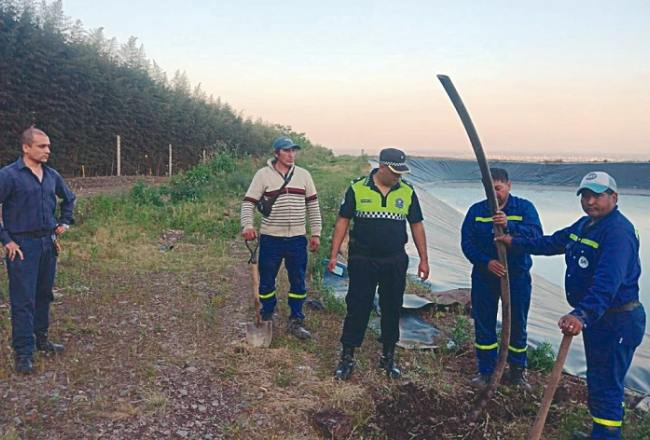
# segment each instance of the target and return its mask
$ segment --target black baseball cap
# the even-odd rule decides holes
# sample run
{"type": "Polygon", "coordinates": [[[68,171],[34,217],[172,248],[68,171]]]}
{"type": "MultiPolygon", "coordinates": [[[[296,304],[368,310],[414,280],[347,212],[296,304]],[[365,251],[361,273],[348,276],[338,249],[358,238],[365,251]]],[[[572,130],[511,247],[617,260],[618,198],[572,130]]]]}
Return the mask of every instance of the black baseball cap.
{"type": "Polygon", "coordinates": [[[381,150],[379,156],[379,163],[388,166],[391,171],[398,174],[410,173],[410,168],[406,164],[406,156],[404,152],[398,149],[394,148],[386,148],[381,150]]]}

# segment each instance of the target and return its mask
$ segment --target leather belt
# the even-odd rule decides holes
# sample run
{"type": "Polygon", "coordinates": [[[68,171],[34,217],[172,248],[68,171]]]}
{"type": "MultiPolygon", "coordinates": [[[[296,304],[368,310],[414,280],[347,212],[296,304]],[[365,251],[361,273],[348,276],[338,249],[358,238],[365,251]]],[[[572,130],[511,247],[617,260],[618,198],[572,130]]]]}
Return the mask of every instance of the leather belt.
{"type": "Polygon", "coordinates": [[[20,237],[27,238],[41,238],[53,235],[53,231],[34,231],[32,232],[14,233],[10,233],[10,236],[20,237]]]}
{"type": "Polygon", "coordinates": [[[638,301],[632,301],[627,303],[626,303],[618,307],[611,308],[606,311],[609,313],[619,313],[632,311],[636,309],[638,307],[642,304],[638,301]]]}

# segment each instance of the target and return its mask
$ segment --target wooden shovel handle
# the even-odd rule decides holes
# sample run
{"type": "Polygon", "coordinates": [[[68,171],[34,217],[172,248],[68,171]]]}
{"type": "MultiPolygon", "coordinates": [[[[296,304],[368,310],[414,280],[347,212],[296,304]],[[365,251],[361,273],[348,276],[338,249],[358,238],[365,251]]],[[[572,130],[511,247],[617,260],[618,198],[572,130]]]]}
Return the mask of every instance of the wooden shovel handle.
{"type": "Polygon", "coordinates": [[[261,319],[261,301],[260,303],[258,288],[259,290],[259,279],[258,264],[250,264],[251,270],[251,276],[253,281],[252,292],[255,307],[256,315],[256,324],[257,326],[261,325],[262,320],[261,319]]]}
{"type": "Polygon", "coordinates": [[[529,434],[528,440],[539,440],[542,434],[547,416],[557,387],[560,380],[563,368],[570,346],[573,337],[569,335],[564,335],[562,340],[554,366],[546,387],[540,407],[533,426],[529,434]]]}

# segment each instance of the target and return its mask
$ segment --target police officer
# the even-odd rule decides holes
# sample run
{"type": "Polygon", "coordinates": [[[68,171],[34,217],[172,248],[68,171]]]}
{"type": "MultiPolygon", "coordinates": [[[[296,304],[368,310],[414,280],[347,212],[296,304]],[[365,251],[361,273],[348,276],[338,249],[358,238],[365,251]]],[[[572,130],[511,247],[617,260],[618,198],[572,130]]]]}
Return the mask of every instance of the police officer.
{"type": "MultiPolygon", "coordinates": [[[[492,167],[491,172],[499,210],[494,216],[486,199],[471,206],[466,215],[461,230],[461,248],[466,257],[473,265],[471,277],[471,291],[472,311],[475,327],[475,344],[479,373],[471,382],[479,387],[489,384],[496,363],[498,347],[496,324],[500,294],[500,279],[506,275],[506,268],[499,262],[494,242],[493,225],[500,225],[511,234],[518,237],[536,238],[542,235],[542,229],[537,211],[530,201],[510,194],[512,185],[506,170],[492,167]]],[[[513,251],[508,254],[508,272],[510,284],[512,327],[508,351],[509,372],[508,378],[512,384],[519,386],[528,391],[532,390],[522,374],[527,364],[527,320],[531,295],[531,277],[529,272],[532,265],[532,260],[529,254],[521,251],[513,251]]]]}
{"type": "Polygon", "coordinates": [[[57,236],[65,232],[72,222],[75,197],[59,174],[52,168],[46,165],[50,154],[50,140],[42,130],[32,127],[23,132],[21,139],[23,156],[0,170],[0,203],[2,207],[2,224],[0,228],[0,240],[5,247],[10,296],[12,327],[12,344],[15,355],[16,372],[29,375],[33,370],[32,356],[35,348],[40,351],[58,353],[64,350],[63,345],[53,343],[48,339],[49,309],[53,297],[52,290],[55,277],[57,254],[55,241],[57,236]],[[59,219],[55,215],[58,196],[61,200],[59,219]]]}
{"type": "Polygon", "coordinates": [[[565,283],[566,297],[573,310],[559,320],[558,324],[563,333],[576,336],[582,331],[587,364],[588,406],[593,419],[592,439],[620,439],[624,411],[624,378],[630,366],[636,347],[641,343],[645,330],[646,317],[644,309],[639,300],[639,278],[640,274],[639,237],[633,225],[617,208],[618,195],[616,181],[605,172],[590,172],[582,179],[577,193],[581,198],[581,205],[586,215],[572,225],[549,236],[533,239],[522,237],[504,236],[501,240],[513,248],[540,255],[565,254],[566,270],[565,283]]]}
{"type": "Polygon", "coordinates": [[[328,270],[333,271],[336,264],[336,258],[352,218],[355,225],[350,233],[348,267],[349,287],[346,298],[347,314],[344,321],[341,339],[342,346],[341,359],[335,373],[337,379],[348,380],[354,368],[354,351],[363,342],[377,286],[381,311],[381,341],[383,345],[383,353],[379,365],[390,378],[398,378],[401,373],[395,363],[394,353],[396,344],[399,339],[399,320],[406,280],[406,275],[409,259],[403,248],[407,241],[406,221],[410,224],[412,234],[420,259],[417,275],[424,280],[428,278],[429,268],[423,219],[417,196],[412,186],[402,179],[402,175],[409,172],[404,152],[394,148],[385,148],[379,154],[379,168],[372,170],[369,175],[354,180],[345,195],[335,226],[328,270]]]}

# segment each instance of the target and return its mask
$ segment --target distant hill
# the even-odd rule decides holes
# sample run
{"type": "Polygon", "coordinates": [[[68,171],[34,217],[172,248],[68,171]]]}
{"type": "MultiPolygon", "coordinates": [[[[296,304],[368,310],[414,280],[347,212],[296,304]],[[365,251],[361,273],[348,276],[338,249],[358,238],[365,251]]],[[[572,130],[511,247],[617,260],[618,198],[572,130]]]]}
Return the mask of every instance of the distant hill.
{"type": "Polygon", "coordinates": [[[174,144],[174,168],[185,168],[198,162],[204,149],[211,151],[231,150],[237,153],[258,153],[268,150],[273,138],[281,133],[290,133],[304,144],[309,142],[303,135],[291,132],[291,128],[247,119],[227,104],[206,94],[199,86],[192,88],[184,72],[177,71],[171,81],[156,63],[147,59],[142,46],[134,36],[121,46],[115,39],[106,39],[102,28],[86,31],[79,20],[74,22],[63,14],[62,1],[36,3],[29,0],[0,0],[0,166],[12,161],[19,155],[18,135],[33,123],[49,133],[53,146],[52,164],[66,175],[79,175],[82,164],[87,175],[107,175],[115,173],[115,154],[116,134],[122,137],[122,174],[164,174],[167,170],[168,144],[174,144]]]}

